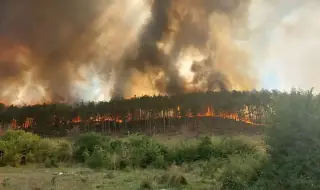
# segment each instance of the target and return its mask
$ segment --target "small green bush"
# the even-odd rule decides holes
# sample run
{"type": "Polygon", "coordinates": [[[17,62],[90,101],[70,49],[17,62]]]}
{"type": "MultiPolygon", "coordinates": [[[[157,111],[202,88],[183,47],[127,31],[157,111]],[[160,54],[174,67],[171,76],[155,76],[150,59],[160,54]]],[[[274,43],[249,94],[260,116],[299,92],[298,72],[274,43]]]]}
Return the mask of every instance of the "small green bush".
{"type": "Polygon", "coordinates": [[[145,136],[134,136],[129,139],[130,153],[130,157],[132,164],[134,167],[138,167],[145,168],[151,166],[158,168],[164,168],[166,165],[165,158],[168,154],[168,148],[161,144],[145,136]]]}
{"type": "Polygon", "coordinates": [[[82,135],[77,139],[76,140],[74,144],[74,155],[76,160],[82,162],[84,162],[85,161],[83,156],[83,152],[88,151],[90,155],[92,154],[95,149],[96,146],[98,146],[105,149],[106,148],[110,145],[109,144],[110,140],[106,137],[96,133],[89,133],[82,135]]]}
{"type": "Polygon", "coordinates": [[[227,138],[223,138],[217,146],[217,150],[218,148],[221,155],[222,156],[226,156],[236,154],[251,154],[256,152],[257,151],[257,147],[256,147],[254,142],[250,140],[246,137],[237,137],[229,138],[231,137],[227,138]]]}
{"type": "Polygon", "coordinates": [[[42,139],[38,142],[37,147],[35,154],[35,159],[36,157],[37,162],[42,163],[48,158],[57,157],[56,153],[57,153],[58,148],[58,144],[56,140],[45,138],[43,139],[42,139]]]}
{"type": "MultiPolygon", "coordinates": [[[[0,164],[3,165],[10,165],[15,167],[19,166],[23,157],[26,158],[29,153],[33,153],[37,151],[37,145],[41,139],[40,138],[39,136],[33,134],[18,130],[14,131],[15,130],[9,130],[2,136],[0,141],[1,141],[0,145],[4,151],[4,155],[2,159],[1,157],[0,164]]],[[[28,159],[31,160],[35,160],[33,159],[28,159]]]]}
{"type": "Polygon", "coordinates": [[[72,160],[73,154],[73,150],[72,143],[66,140],[59,140],[58,142],[58,146],[56,154],[57,154],[57,157],[60,162],[70,162],[72,160]]]}
{"type": "Polygon", "coordinates": [[[198,148],[196,144],[188,142],[184,142],[179,146],[171,148],[169,154],[167,158],[170,163],[174,163],[180,165],[184,163],[194,162],[198,160],[198,148]]]}
{"type": "Polygon", "coordinates": [[[57,162],[55,158],[51,158],[47,157],[44,162],[45,167],[47,168],[51,168],[56,167],[54,168],[58,167],[58,166],[57,162]]]}
{"type": "MultiPolygon", "coordinates": [[[[31,133],[26,132],[17,130],[18,131],[9,131],[4,134],[1,138],[0,143],[0,150],[4,152],[4,155],[0,159],[0,166],[10,165],[15,167],[20,165],[20,163],[24,164],[33,163],[43,163],[49,158],[54,162],[62,162],[71,161],[72,157],[72,147],[71,142],[64,140],[57,140],[45,138],[41,138],[38,136],[31,133]]],[[[53,166],[57,165],[56,163],[52,163],[53,166]]]]}
{"type": "Polygon", "coordinates": [[[104,151],[102,147],[98,146],[95,146],[93,151],[91,155],[87,154],[85,162],[88,166],[89,167],[95,169],[102,168],[106,166],[108,160],[106,156],[107,156],[106,152],[104,151]]]}

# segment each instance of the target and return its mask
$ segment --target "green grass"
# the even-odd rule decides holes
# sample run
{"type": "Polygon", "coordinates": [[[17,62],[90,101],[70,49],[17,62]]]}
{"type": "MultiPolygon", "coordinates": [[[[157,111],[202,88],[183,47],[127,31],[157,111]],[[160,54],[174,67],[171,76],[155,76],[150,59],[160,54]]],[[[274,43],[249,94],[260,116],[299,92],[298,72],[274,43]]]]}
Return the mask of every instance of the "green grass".
{"type": "MultiPolygon", "coordinates": [[[[178,168],[177,171],[170,171],[152,169],[120,171],[109,171],[105,170],[101,171],[96,171],[85,168],[57,168],[55,169],[39,168],[32,166],[19,168],[4,167],[0,171],[0,180],[1,182],[0,189],[17,190],[55,189],[56,190],[82,190],[100,189],[109,190],[131,190],[140,189],[143,182],[150,183],[154,189],[159,189],[163,188],[170,189],[179,189],[182,187],[174,187],[168,188],[167,181],[163,182],[162,179],[168,173],[183,172],[184,168],[178,168]],[[60,171],[63,175],[58,175],[60,171]],[[165,184],[158,184],[163,183],[165,184]]],[[[189,184],[183,186],[183,189],[209,189],[212,187],[211,182],[193,173],[184,173],[183,175],[189,184]]]]}

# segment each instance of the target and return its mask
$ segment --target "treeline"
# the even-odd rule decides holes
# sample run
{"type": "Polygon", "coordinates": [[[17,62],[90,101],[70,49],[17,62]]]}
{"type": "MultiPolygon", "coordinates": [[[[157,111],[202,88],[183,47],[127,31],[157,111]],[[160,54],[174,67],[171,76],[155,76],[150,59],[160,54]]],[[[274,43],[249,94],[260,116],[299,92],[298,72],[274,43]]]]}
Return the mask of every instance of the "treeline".
{"type": "Polygon", "coordinates": [[[180,119],[195,118],[194,125],[199,125],[196,118],[208,116],[215,117],[219,117],[258,124],[264,124],[269,115],[272,114],[272,105],[273,97],[282,93],[275,91],[261,90],[263,91],[245,91],[197,92],[184,94],[170,95],[162,95],[135,97],[128,99],[113,99],[107,102],[81,102],[73,104],[44,104],[17,106],[0,104],[0,122],[3,127],[9,125],[18,128],[24,128],[42,130],[50,127],[69,129],[79,125],[89,128],[94,126],[99,127],[106,131],[114,130],[120,127],[135,127],[140,126],[162,128],[173,125],[174,121],[180,119]]]}

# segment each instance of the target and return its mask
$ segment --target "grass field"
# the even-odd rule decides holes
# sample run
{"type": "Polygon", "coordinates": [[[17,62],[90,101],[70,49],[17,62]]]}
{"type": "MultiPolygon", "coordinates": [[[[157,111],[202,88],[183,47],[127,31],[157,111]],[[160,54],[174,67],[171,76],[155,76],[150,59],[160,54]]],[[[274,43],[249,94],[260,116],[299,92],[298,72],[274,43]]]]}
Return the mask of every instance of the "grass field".
{"type": "MultiPolygon", "coordinates": [[[[77,190],[102,189],[111,190],[115,189],[119,190],[142,189],[145,187],[146,190],[151,185],[152,189],[168,189],[162,180],[163,176],[165,176],[167,172],[172,172],[174,171],[168,171],[151,169],[141,170],[111,171],[95,171],[88,169],[79,167],[77,168],[59,168],[55,169],[39,168],[32,166],[28,166],[30,167],[16,168],[5,167],[7,168],[1,168],[0,175],[1,184],[0,189],[25,190],[44,190],[48,189],[65,190],[70,190],[72,189],[77,190]]],[[[206,180],[190,172],[182,174],[187,179],[187,184],[178,185],[181,187],[171,187],[171,189],[210,189],[212,182],[206,180]]],[[[181,173],[185,171],[186,168],[176,168],[174,172],[181,173]]]]}

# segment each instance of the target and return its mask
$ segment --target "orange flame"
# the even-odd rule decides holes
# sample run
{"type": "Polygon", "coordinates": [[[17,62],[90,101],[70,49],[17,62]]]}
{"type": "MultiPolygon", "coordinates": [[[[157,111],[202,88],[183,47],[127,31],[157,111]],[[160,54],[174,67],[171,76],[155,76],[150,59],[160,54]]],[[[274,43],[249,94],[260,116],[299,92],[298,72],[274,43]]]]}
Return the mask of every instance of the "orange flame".
{"type": "MultiPolygon", "coordinates": [[[[228,119],[237,121],[247,123],[247,124],[258,125],[258,124],[250,120],[251,119],[247,116],[240,117],[239,113],[223,112],[216,113],[212,107],[208,106],[206,112],[196,114],[196,116],[197,117],[210,117],[228,119]]],[[[106,121],[120,123],[131,121],[133,120],[133,115],[130,113],[128,113],[125,120],[117,116],[100,115],[98,114],[89,118],[89,121],[98,122],[102,122],[106,121]]],[[[22,125],[23,126],[18,126],[17,120],[15,119],[12,120],[11,125],[13,129],[21,128],[25,128],[26,129],[31,127],[35,122],[33,118],[28,117],[22,125]]],[[[191,118],[195,117],[195,115],[192,114],[190,110],[187,111],[183,117],[181,114],[181,109],[179,105],[177,108],[177,112],[172,111],[169,117],[174,118],[178,118],[187,117],[191,118]]],[[[67,122],[70,123],[70,122],[75,124],[80,123],[84,121],[80,116],[78,116],[67,122]]],[[[141,109],[140,112],[140,118],[136,120],[142,120],[141,117],[141,109]]],[[[61,125],[62,121],[60,118],[59,122],[61,125]]],[[[56,118],[56,116],[53,117],[56,118]]]]}

